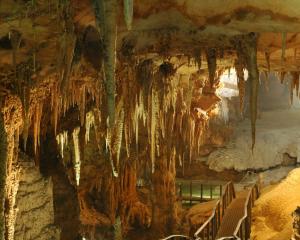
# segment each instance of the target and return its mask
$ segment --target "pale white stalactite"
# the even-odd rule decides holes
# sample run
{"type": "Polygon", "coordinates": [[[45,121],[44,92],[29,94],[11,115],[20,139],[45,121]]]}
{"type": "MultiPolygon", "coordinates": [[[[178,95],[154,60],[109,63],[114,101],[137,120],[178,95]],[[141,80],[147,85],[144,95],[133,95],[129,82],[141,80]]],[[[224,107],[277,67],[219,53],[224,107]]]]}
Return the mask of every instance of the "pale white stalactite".
{"type": "Polygon", "coordinates": [[[75,156],[74,163],[73,161],[74,166],[76,182],[77,186],[79,186],[80,178],[80,167],[81,163],[80,158],[79,138],[78,138],[80,130],[80,127],[78,127],[74,129],[72,134],[73,140],[74,150],[75,156]]]}
{"type": "Polygon", "coordinates": [[[68,144],[68,133],[67,131],[63,131],[63,132],[57,135],[56,138],[57,144],[59,145],[60,149],[60,154],[63,159],[64,157],[64,151],[65,145],[67,148],[68,144]]]}
{"type": "Polygon", "coordinates": [[[114,148],[114,152],[116,153],[117,161],[117,169],[119,166],[119,162],[121,149],[123,133],[124,117],[124,110],[122,109],[119,115],[115,125],[116,129],[115,135],[114,148]]]}
{"type": "Polygon", "coordinates": [[[157,133],[158,113],[159,109],[158,108],[158,97],[157,92],[153,89],[152,88],[151,107],[151,125],[150,129],[151,149],[151,157],[152,169],[152,173],[154,173],[155,167],[155,151],[158,146],[157,141],[157,133]]]}
{"type": "Polygon", "coordinates": [[[41,145],[40,144],[40,129],[43,106],[43,103],[41,102],[42,103],[38,103],[36,106],[34,118],[33,128],[34,132],[34,149],[35,155],[37,152],[37,146],[41,145]]]}
{"type": "Polygon", "coordinates": [[[85,143],[88,143],[89,141],[90,135],[90,131],[91,127],[95,125],[95,119],[93,111],[91,111],[86,114],[85,129],[86,129],[85,136],[85,143]]]}

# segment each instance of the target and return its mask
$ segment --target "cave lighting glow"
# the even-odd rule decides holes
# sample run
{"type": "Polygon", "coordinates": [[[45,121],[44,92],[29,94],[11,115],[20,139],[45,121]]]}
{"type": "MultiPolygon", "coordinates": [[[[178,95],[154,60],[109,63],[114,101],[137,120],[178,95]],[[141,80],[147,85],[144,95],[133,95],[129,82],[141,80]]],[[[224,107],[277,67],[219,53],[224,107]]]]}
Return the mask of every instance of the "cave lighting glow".
{"type": "MultiPolygon", "coordinates": [[[[216,94],[220,97],[221,101],[216,108],[215,107],[214,114],[219,115],[222,120],[226,123],[229,121],[229,109],[228,102],[232,97],[236,97],[239,96],[238,83],[238,79],[236,71],[234,68],[230,68],[225,71],[220,77],[220,85],[218,89],[216,90],[216,94]]],[[[247,80],[248,78],[248,72],[245,68],[244,73],[244,79],[247,80]]]]}
{"type": "MultiPolygon", "coordinates": [[[[217,95],[223,98],[228,98],[235,97],[239,95],[239,93],[237,85],[238,80],[236,72],[234,68],[229,68],[231,69],[227,69],[220,77],[220,86],[216,91],[217,95]]],[[[245,68],[244,73],[244,77],[246,81],[248,78],[248,72],[245,68]]]]}

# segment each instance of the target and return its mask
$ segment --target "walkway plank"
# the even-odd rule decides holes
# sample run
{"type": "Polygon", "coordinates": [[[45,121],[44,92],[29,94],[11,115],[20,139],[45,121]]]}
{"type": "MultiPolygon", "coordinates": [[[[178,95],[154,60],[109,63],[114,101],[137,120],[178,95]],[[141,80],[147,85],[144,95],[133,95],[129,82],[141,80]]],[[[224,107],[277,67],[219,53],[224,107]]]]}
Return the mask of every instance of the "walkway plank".
{"type": "Polygon", "coordinates": [[[247,196],[249,192],[249,191],[244,190],[246,191],[240,192],[237,196],[237,198],[233,200],[226,210],[222,221],[219,229],[217,235],[216,239],[220,238],[225,237],[233,236],[235,230],[240,219],[243,217],[244,213],[244,208],[247,196]]]}

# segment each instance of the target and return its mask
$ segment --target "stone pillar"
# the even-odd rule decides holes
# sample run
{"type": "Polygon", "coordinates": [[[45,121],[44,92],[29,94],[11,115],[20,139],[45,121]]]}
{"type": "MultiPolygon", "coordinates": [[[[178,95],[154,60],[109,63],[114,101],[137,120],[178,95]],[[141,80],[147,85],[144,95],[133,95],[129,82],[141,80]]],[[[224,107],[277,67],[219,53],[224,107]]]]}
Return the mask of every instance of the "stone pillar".
{"type": "Polygon", "coordinates": [[[169,160],[167,152],[165,148],[162,152],[161,156],[156,159],[155,171],[153,175],[152,182],[153,186],[152,193],[152,202],[153,206],[152,215],[152,221],[151,228],[161,235],[165,235],[171,233],[175,225],[177,217],[176,199],[175,176],[176,176],[175,169],[175,158],[171,156],[169,160]]]}
{"type": "Polygon", "coordinates": [[[0,240],[4,240],[5,236],[5,220],[4,216],[5,200],[5,195],[6,175],[7,154],[7,138],[4,126],[4,120],[2,115],[1,113],[0,120],[0,240]]]}

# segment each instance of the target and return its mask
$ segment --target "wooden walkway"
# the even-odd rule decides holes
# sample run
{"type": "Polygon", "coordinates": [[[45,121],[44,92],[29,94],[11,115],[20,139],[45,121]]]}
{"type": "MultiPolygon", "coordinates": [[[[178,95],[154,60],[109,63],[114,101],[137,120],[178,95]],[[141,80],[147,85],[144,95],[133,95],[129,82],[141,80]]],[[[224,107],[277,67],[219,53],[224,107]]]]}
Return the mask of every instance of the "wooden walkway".
{"type": "Polygon", "coordinates": [[[225,185],[224,191],[221,197],[217,202],[213,211],[211,215],[203,225],[195,232],[194,236],[172,235],[162,240],[180,240],[184,239],[195,240],[218,240],[233,239],[248,240],[250,239],[252,215],[251,211],[255,201],[259,196],[259,187],[256,183],[244,190],[240,192],[236,195],[233,183],[230,182],[225,185]]]}
{"type": "Polygon", "coordinates": [[[245,204],[246,202],[249,191],[246,190],[238,194],[237,196],[231,203],[226,210],[221,223],[219,230],[218,230],[216,239],[226,237],[230,237],[234,235],[237,226],[240,220],[244,215],[245,204]]]}

